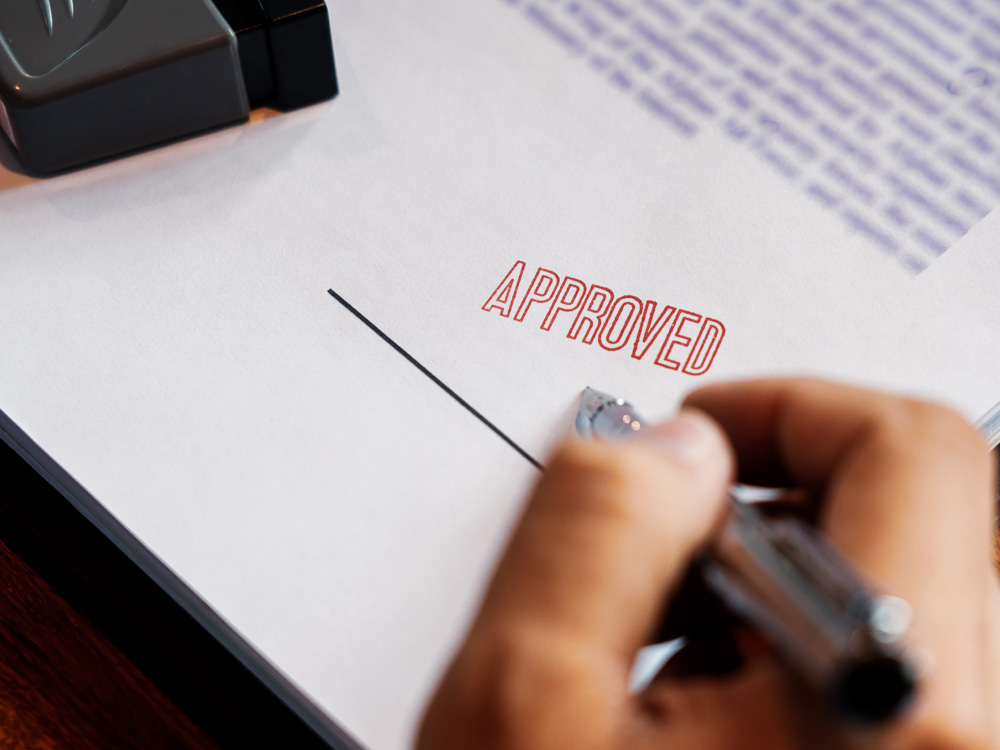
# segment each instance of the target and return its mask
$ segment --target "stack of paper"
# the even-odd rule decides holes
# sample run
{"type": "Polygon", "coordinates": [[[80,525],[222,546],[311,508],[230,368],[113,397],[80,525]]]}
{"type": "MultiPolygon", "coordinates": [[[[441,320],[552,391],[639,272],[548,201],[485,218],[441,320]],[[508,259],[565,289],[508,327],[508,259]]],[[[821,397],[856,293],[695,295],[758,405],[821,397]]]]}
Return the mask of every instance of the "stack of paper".
{"type": "MultiPolygon", "coordinates": [[[[335,101],[297,113],[256,116],[251,123],[44,181],[21,176],[7,151],[1,175],[0,410],[72,476],[65,490],[83,508],[100,503],[229,623],[236,633],[290,678],[317,707],[376,750],[403,748],[537,470],[569,419],[586,384],[627,397],[651,417],[667,414],[687,391],[711,381],[790,372],[842,379],[943,400],[975,420],[1000,400],[1000,326],[991,306],[1000,277],[994,207],[1000,195],[1000,10],[975,2],[603,0],[492,0],[354,3],[332,0],[330,7],[342,92],[335,101]],[[401,348],[480,414],[475,415],[391,345],[401,348]]],[[[127,535],[118,543],[144,559],[127,535]]]]}

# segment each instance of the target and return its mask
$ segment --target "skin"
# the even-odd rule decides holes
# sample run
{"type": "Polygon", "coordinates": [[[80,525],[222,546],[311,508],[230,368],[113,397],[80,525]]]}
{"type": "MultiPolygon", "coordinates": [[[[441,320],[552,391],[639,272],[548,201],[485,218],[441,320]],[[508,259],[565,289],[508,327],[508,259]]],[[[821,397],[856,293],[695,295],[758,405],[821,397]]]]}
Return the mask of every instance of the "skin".
{"type": "Polygon", "coordinates": [[[818,381],[772,380],[718,385],[693,392],[678,415],[625,444],[586,443],[570,438],[556,451],[526,507],[486,593],[480,611],[425,713],[417,750],[598,750],[680,748],[684,750],[870,748],[901,750],[941,750],[996,747],[1000,741],[1000,594],[993,566],[992,536],[996,513],[994,465],[982,440],[959,416],[940,406],[818,381]],[[875,730],[845,729],[834,722],[824,704],[794,678],[760,637],[738,631],[744,666],[727,676],[672,676],[667,669],[641,693],[629,693],[628,678],[634,655],[650,638],[692,554],[709,541],[722,518],[726,487],[738,475],[741,482],[806,489],[805,512],[815,516],[820,529],[881,589],[903,597],[914,607],[911,644],[933,658],[915,705],[904,717],[875,730]]]}

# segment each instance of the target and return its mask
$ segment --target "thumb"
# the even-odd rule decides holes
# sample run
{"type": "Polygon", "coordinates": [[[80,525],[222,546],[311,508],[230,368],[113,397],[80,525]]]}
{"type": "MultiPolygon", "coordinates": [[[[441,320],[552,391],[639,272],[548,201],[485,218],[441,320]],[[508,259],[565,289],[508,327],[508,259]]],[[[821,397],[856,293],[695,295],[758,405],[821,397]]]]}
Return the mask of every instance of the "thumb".
{"type": "Polygon", "coordinates": [[[629,702],[628,675],[635,653],[653,631],[666,596],[678,580],[691,554],[707,537],[720,514],[733,463],[727,441],[713,421],[699,411],[689,410],[625,443],[588,443],[570,439],[557,451],[529,501],[494,576],[478,616],[424,716],[419,747],[437,750],[486,746],[528,748],[557,747],[611,747],[610,738],[621,736],[629,702]]]}
{"type": "Polygon", "coordinates": [[[719,515],[734,466],[727,440],[715,422],[697,410],[687,409],[671,420],[652,427],[631,441],[619,443],[569,441],[556,452],[530,501],[499,566],[483,606],[477,627],[523,631],[619,657],[624,680],[636,651],[653,632],[665,599],[677,582],[693,552],[707,539],[719,515]]]}

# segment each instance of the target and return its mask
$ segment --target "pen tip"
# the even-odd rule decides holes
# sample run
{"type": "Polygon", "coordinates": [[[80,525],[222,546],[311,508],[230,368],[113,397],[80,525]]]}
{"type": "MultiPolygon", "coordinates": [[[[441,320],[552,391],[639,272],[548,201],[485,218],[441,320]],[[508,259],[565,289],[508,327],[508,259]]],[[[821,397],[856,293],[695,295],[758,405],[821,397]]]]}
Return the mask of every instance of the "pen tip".
{"type": "Polygon", "coordinates": [[[610,395],[597,390],[591,387],[587,386],[584,390],[581,396],[579,409],[581,415],[587,419],[592,418],[596,412],[603,404],[615,400],[610,395]]]}

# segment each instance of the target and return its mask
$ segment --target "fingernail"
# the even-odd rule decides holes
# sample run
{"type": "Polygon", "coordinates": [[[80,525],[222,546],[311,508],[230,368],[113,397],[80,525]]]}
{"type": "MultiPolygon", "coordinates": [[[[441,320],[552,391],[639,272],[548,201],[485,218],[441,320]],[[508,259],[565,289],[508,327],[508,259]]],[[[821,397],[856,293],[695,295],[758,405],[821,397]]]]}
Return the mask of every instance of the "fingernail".
{"type": "Polygon", "coordinates": [[[702,463],[706,458],[719,450],[719,430],[710,419],[695,409],[683,409],[676,417],[652,426],[640,433],[637,437],[638,441],[645,443],[666,454],[672,459],[687,464],[694,465],[702,463]]]}

